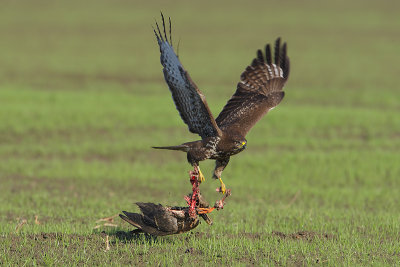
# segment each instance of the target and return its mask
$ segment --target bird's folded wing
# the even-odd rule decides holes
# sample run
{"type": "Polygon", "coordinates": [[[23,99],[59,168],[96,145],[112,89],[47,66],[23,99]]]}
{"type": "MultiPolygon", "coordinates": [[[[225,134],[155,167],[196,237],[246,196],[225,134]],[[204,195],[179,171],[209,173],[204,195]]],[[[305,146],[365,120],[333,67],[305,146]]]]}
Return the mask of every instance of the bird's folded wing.
{"type": "Polygon", "coordinates": [[[143,219],[147,224],[152,226],[163,232],[177,232],[177,222],[176,218],[172,216],[168,209],[164,207],[160,204],[148,203],[143,203],[139,202],[135,204],[137,204],[143,214],[143,219]]]}
{"type": "Polygon", "coordinates": [[[165,79],[168,85],[177,109],[184,122],[187,124],[190,132],[199,134],[202,138],[220,135],[220,131],[208,106],[204,96],[191,79],[188,73],[184,69],[172,47],[171,36],[171,22],[169,19],[169,32],[170,34],[169,41],[166,32],[164,17],[162,15],[163,29],[163,35],[157,23],[157,31],[154,30],[160,49],[161,56],[159,57],[164,68],[163,70],[165,79]]]}
{"type": "Polygon", "coordinates": [[[279,104],[284,96],[283,87],[288,78],[289,72],[289,60],[287,53],[286,43],[281,47],[279,37],[275,43],[275,49],[274,58],[272,59],[270,44],[266,45],[265,52],[265,59],[261,50],[257,50],[257,58],[255,58],[250,66],[248,66],[241,76],[241,81],[238,83],[236,92],[226,104],[216,120],[218,126],[225,131],[234,131],[244,136],[254,125],[261,118],[270,110],[279,104]]]}

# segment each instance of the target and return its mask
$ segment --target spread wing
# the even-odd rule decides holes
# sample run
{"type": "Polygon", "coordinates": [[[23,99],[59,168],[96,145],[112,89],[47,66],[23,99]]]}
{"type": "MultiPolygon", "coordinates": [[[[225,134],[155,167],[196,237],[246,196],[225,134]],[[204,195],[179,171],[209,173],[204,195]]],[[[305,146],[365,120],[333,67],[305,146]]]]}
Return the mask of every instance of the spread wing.
{"type": "Polygon", "coordinates": [[[199,134],[202,138],[220,135],[220,130],[216,123],[208,106],[204,96],[191,79],[188,73],[184,69],[172,47],[171,34],[171,21],[169,18],[169,31],[170,35],[168,39],[166,32],[164,17],[161,12],[164,32],[164,36],[163,36],[157,23],[156,24],[158,33],[154,30],[160,49],[161,54],[160,58],[163,69],[164,76],[170,90],[177,109],[183,121],[187,124],[190,132],[199,134]]]}
{"type": "Polygon", "coordinates": [[[262,118],[267,112],[277,106],[284,97],[283,87],[288,78],[289,72],[289,59],[287,55],[287,47],[285,42],[282,47],[280,43],[280,37],[275,42],[274,58],[272,59],[270,44],[267,44],[265,48],[265,58],[261,50],[257,50],[257,56],[241,75],[241,79],[237,86],[236,92],[226,104],[216,120],[217,124],[222,130],[230,132],[235,132],[245,136],[258,120],[262,118]]]}

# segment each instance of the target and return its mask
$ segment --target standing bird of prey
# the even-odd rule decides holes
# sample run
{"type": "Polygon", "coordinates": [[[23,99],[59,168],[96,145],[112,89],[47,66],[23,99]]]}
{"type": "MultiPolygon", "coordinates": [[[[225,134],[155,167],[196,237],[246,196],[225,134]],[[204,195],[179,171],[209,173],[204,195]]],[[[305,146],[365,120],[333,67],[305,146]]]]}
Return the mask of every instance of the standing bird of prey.
{"type": "Polygon", "coordinates": [[[154,30],[161,54],[160,58],[165,79],[172,94],[173,99],[182,119],[188,126],[190,132],[199,134],[202,140],[184,143],[176,146],[153,147],[159,149],[179,150],[187,153],[187,160],[199,173],[200,180],[205,181],[199,167],[199,162],[208,159],[216,160],[213,178],[220,180],[221,186],[219,191],[225,193],[226,188],[221,178],[222,172],[227,165],[231,156],[243,151],[246,147],[247,142],[245,137],[249,130],[270,110],[277,106],[284,97],[283,87],[289,77],[289,59],[287,55],[287,43],[281,44],[280,37],[276,40],[273,55],[269,43],[265,47],[265,56],[261,50],[257,50],[257,56],[241,75],[236,91],[215,120],[205,98],[182,65],[172,47],[171,32],[171,21],[169,17],[169,39],[168,39],[164,17],[161,12],[163,28],[163,33],[156,21],[157,32],[154,28],[154,30]]]}

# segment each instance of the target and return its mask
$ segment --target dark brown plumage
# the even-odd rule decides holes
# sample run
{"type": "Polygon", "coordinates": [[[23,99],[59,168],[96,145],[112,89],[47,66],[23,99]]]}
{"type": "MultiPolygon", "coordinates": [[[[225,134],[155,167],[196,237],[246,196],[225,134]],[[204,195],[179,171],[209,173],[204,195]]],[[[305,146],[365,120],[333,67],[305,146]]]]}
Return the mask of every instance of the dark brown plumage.
{"type": "Polygon", "coordinates": [[[198,226],[199,220],[197,216],[194,218],[189,215],[184,209],[176,209],[165,207],[160,204],[157,205],[153,203],[137,203],[143,214],[133,213],[123,211],[124,215],[119,214],[121,218],[144,232],[152,235],[161,236],[184,233],[191,230],[198,226]]]}
{"type": "MultiPolygon", "coordinates": [[[[143,214],[133,213],[123,211],[124,215],[119,215],[122,219],[146,233],[157,236],[161,236],[184,233],[197,227],[199,223],[199,216],[190,216],[189,211],[189,207],[166,207],[159,204],[138,202],[137,204],[143,214]]],[[[201,195],[199,195],[197,207],[202,208],[209,208],[209,204],[204,199],[201,195]]],[[[213,224],[207,214],[199,214],[208,224],[213,224]]]]}
{"type": "Polygon", "coordinates": [[[283,87],[288,78],[290,69],[286,42],[282,45],[279,37],[276,41],[273,56],[269,43],[265,48],[265,55],[261,50],[257,50],[257,56],[241,75],[236,92],[227,103],[217,118],[215,120],[210,110],[204,96],[184,69],[172,47],[171,36],[171,22],[169,18],[169,41],[167,36],[164,18],[161,13],[164,32],[164,37],[159,26],[156,22],[157,30],[154,30],[160,49],[164,75],[177,109],[191,132],[199,134],[202,140],[182,144],[177,146],[161,147],[153,147],[160,149],[166,149],[183,151],[187,153],[188,162],[197,168],[200,161],[207,159],[216,159],[216,166],[212,177],[220,179],[222,192],[226,191],[221,179],[221,173],[227,165],[231,156],[244,150],[247,143],[245,136],[255,124],[259,120],[270,110],[277,106],[284,97],[283,87]]]}

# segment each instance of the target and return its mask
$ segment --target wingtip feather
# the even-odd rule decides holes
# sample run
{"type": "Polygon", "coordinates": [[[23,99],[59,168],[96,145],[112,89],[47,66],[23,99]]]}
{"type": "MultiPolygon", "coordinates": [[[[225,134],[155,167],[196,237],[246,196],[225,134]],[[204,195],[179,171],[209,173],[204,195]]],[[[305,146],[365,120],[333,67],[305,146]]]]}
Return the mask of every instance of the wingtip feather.
{"type": "Polygon", "coordinates": [[[166,42],[168,42],[168,40],[166,32],[165,21],[163,13],[160,11],[163,25],[164,35],[166,42]]]}
{"type": "Polygon", "coordinates": [[[170,45],[173,46],[172,43],[172,28],[171,19],[169,16],[169,27],[170,41],[170,45]]]}
{"type": "Polygon", "coordinates": [[[280,66],[280,45],[281,39],[279,36],[276,40],[275,44],[274,59],[276,65],[279,66],[280,66]]]}
{"type": "Polygon", "coordinates": [[[260,62],[264,62],[264,58],[261,50],[259,50],[261,49],[257,50],[257,58],[260,62]]]}
{"type": "Polygon", "coordinates": [[[270,44],[267,44],[265,48],[265,49],[267,64],[270,65],[272,64],[271,53],[271,49],[270,44]]]}
{"type": "Polygon", "coordinates": [[[158,24],[156,20],[155,24],[156,22],[156,25],[158,32],[159,35],[158,36],[161,41],[164,42],[163,36],[162,35],[158,24]]]}

